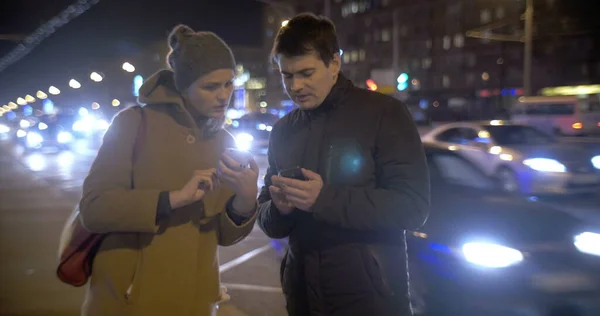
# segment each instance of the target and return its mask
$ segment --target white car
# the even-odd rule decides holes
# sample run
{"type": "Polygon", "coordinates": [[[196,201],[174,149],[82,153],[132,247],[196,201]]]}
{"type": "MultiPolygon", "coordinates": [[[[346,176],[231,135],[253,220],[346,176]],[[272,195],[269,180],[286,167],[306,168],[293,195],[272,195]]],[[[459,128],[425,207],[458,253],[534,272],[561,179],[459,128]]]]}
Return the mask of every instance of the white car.
{"type": "Polygon", "coordinates": [[[562,194],[599,192],[600,188],[600,155],[593,155],[590,150],[576,144],[561,142],[557,139],[531,126],[515,124],[501,121],[487,121],[483,122],[462,122],[443,125],[436,128],[423,136],[423,142],[445,147],[458,153],[490,176],[497,178],[505,191],[529,194],[562,194]]]}

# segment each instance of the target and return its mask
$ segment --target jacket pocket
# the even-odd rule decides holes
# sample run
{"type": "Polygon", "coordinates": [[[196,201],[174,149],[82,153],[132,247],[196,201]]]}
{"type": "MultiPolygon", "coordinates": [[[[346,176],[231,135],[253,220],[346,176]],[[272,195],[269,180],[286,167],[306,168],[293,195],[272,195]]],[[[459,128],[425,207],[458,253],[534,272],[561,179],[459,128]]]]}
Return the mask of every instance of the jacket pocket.
{"type": "Polygon", "coordinates": [[[384,297],[391,297],[395,295],[394,291],[390,285],[390,280],[385,268],[384,259],[379,251],[369,244],[365,246],[361,247],[361,254],[365,268],[373,285],[378,294],[384,297]]]}
{"type": "MultiPolygon", "coordinates": [[[[140,287],[141,272],[143,260],[143,249],[140,241],[140,247],[137,253],[137,258],[134,270],[132,274],[130,283],[124,294],[124,297],[126,304],[130,305],[134,303],[136,298],[138,297],[141,286],[140,287]]],[[[141,238],[140,234],[136,234],[139,242],[141,238]]]]}

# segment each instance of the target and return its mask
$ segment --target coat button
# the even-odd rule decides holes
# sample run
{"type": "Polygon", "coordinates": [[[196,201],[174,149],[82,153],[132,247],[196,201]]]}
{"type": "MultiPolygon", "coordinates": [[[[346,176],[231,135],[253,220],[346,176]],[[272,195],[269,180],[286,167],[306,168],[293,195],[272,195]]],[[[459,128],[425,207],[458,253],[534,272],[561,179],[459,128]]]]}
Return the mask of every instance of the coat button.
{"type": "Polygon", "coordinates": [[[186,139],[186,140],[189,144],[193,144],[195,141],[196,140],[194,136],[192,135],[188,135],[186,139]]]}

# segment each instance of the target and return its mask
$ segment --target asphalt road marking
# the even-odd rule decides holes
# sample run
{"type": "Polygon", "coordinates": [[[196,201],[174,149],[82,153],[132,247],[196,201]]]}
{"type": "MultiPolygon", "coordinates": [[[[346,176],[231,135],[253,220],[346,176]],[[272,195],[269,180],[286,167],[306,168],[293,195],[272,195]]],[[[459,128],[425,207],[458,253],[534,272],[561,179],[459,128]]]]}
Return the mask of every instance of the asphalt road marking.
{"type": "Polygon", "coordinates": [[[282,291],[281,287],[264,286],[256,285],[244,284],[224,283],[220,283],[224,286],[229,290],[229,289],[234,290],[238,290],[253,291],[269,293],[282,293],[282,291]]]}
{"type": "Polygon", "coordinates": [[[220,265],[219,269],[220,273],[226,272],[227,271],[231,269],[244,263],[260,254],[265,252],[272,248],[271,247],[271,246],[272,245],[268,244],[260,248],[257,248],[241,256],[227,262],[221,265],[220,265]]]}

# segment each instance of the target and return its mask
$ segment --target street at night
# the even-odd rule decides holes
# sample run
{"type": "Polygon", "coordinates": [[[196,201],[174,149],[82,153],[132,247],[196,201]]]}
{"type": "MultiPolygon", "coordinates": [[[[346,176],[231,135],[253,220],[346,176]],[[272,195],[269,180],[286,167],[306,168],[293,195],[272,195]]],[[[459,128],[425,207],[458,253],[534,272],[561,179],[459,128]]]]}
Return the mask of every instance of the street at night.
{"type": "Polygon", "coordinates": [[[463,316],[600,316],[600,18],[600,1],[576,0],[77,0],[19,0],[0,3],[0,316],[463,316]],[[277,174],[268,194],[260,194],[269,160],[277,174]],[[68,259],[69,282],[57,271],[60,255],[68,259]],[[83,264],[68,251],[75,248],[88,251],[83,264]]]}

